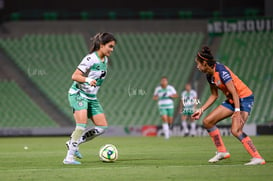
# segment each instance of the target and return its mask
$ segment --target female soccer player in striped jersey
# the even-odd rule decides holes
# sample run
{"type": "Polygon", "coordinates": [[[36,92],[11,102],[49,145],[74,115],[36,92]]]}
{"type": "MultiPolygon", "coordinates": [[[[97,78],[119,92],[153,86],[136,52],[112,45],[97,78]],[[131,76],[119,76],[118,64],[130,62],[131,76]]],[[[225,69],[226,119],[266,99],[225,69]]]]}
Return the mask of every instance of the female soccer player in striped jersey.
{"type": "Polygon", "coordinates": [[[174,104],[172,99],[178,97],[177,93],[175,89],[172,85],[168,85],[168,81],[167,77],[162,77],[160,82],[160,86],[156,87],[153,98],[154,100],[158,101],[158,106],[160,114],[161,117],[163,122],[162,126],[165,138],[165,139],[169,139],[170,136],[169,125],[172,124],[173,120],[174,108],[174,104]]]}
{"type": "Polygon", "coordinates": [[[207,46],[204,46],[201,51],[197,53],[197,56],[195,60],[197,64],[197,68],[202,72],[206,74],[211,90],[211,94],[203,106],[192,115],[192,118],[199,119],[203,112],[207,109],[214,103],[218,96],[218,88],[226,95],[227,99],[226,101],[216,108],[203,119],[203,125],[207,130],[213,141],[217,149],[216,155],[208,161],[211,163],[214,163],[219,161],[230,157],[230,154],[227,150],[222,139],[219,131],[215,124],[220,121],[231,116],[232,119],[231,132],[243,145],[252,158],[250,162],[249,162],[244,165],[258,165],[266,163],[255,147],[251,139],[247,134],[243,132],[243,127],[248,118],[250,112],[252,108],[254,101],[254,96],[251,90],[226,66],[215,61],[213,56],[210,50],[207,46]]]}
{"type": "Polygon", "coordinates": [[[71,136],[71,138],[66,144],[68,148],[67,154],[63,162],[65,164],[81,164],[80,162],[75,160],[75,157],[82,158],[82,156],[79,151],[79,144],[90,140],[97,136],[103,134],[108,125],[103,109],[100,104],[97,98],[97,94],[99,89],[103,82],[106,76],[107,70],[107,66],[108,58],[113,51],[116,44],[116,40],[114,36],[110,33],[97,33],[91,40],[91,46],[90,53],[85,56],[75,71],[72,76],[73,83],[69,91],[68,98],[71,106],[73,110],[74,118],[76,122],[76,127],[71,136]],[[92,128],[86,129],[88,118],[92,120],[95,126],[92,128]]]}

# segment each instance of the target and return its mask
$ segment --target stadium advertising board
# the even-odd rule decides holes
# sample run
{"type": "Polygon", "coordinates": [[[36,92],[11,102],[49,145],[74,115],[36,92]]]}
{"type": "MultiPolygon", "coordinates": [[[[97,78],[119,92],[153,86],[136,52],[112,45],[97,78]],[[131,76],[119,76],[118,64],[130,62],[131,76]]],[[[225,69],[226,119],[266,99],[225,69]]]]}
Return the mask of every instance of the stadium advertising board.
{"type": "Polygon", "coordinates": [[[236,32],[259,32],[272,31],[273,29],[273,17],[269,17],[271,18],[263,18],[243,19],[225,19],[209,20],[207,27],[207,30],[210,35],[222,35],[223,33],[236,32]]]}

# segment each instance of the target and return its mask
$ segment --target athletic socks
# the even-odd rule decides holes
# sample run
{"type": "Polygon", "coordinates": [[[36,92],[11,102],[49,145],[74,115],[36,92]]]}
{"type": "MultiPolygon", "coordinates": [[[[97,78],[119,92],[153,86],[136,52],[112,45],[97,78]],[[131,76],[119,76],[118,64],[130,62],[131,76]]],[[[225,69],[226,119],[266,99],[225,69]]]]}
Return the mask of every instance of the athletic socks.
{"type": "Polygon", "coordinates": [[[82,125],[84,124],[77,124],[76,127],[71,136],[71,139],[69,144],[69,148],[67,152],[66,160],[70,161],[74,160],[74,155],[78,148],[78,143],[79,145],[78,141],[81,136],[83,133],[85,129],[85,126],[83,126],[87,124],[82,125]]]}
{"type": "Polygon", "coordinates": [[[104,133],[107,128],[108,130],[108,127],[106,126],[96,126],[85,130],[80,136],[78,140],[79,145],[80,144],[91,140],[100,135],[104,133]]]}
{"type": "Polygon", "coordinates": [[[191,126],[190,135],[195,136],[196,134],[196,123],[194,120],[192,123],[191,121],[191,126]]]}
{"type": "Polygon", "coordinates": [[[208,133],[210,136],[216,147],[218,152],[227,152],[226,148],[224,144],[221,136],[220,133],[219,129],[215,126],[209,129],[207,129],[208,133]]]}
{"type": "Polygon", "coordinates": [[[248,136],[244,133],[241,134],[241,135],[237,137],[241,143],[242,143],[244,147],[251,156],[253,158],[262,158],[261,156],[254,145],[250,137],[248,136]]]}
{"type": "Polygon", "coordinates": [[[163,123],[162,126],[165,138],[165,139],[169,139],[170,137],[170,132],[168,123],[163,123]]]}
{"type": "Polygon", "coordinates": [[[73,143],[74,142],[78,142],[78,141],[82,135],[85,129],[85,127],[81,126],[79,126],[77,125],[75,130],[73,132],[71,136],[71,142],[73,143]]]}
{"type": "Polygon", "coordinates": [[[188,134],[189,133],[188,124],[187,126],[187,121],[186,120],[182,120],[182,126],[185,134],[188,134]]]}

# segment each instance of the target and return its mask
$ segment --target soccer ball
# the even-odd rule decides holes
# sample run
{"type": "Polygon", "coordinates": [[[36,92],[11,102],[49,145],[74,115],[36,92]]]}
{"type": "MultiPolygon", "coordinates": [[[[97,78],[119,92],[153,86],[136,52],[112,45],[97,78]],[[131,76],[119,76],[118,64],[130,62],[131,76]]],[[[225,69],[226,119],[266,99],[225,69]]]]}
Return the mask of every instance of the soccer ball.
{"type": "Polygon", "coordinates": [[[116,147],[114,145],[110,144],[107,144],[105,145],[100,148],[99,155],[100,160],[104,161],[105,162],[113,162],[117,160],[118,158],[118,151],[116,147]]]}

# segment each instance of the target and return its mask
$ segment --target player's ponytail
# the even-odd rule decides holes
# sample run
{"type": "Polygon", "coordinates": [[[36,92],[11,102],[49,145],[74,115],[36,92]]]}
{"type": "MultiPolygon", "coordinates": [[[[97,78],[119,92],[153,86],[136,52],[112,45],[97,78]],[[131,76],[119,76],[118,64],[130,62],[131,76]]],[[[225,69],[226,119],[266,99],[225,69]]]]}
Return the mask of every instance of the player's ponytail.
{"type": "Polygon", "coordinates": [[[203,46],[201,52],[200,50],[197,54],[197,60],[201,62],[205,62],[203,61],[207,62],[207,64],[211,67],[213,67],[216,62],[214,59],[214,58],[209,47],[207,46],[203,46]]]}
{"type": "Polygon", "coordinates": [[[91,41],[90,53],[92,53],[100,49],[100,46],[101,44],[104,45],[112,41],[118,42],[117,41],[113,35],[113,34],[106,32],[104,33],[98,33],[90,39],[91,41]]]}

